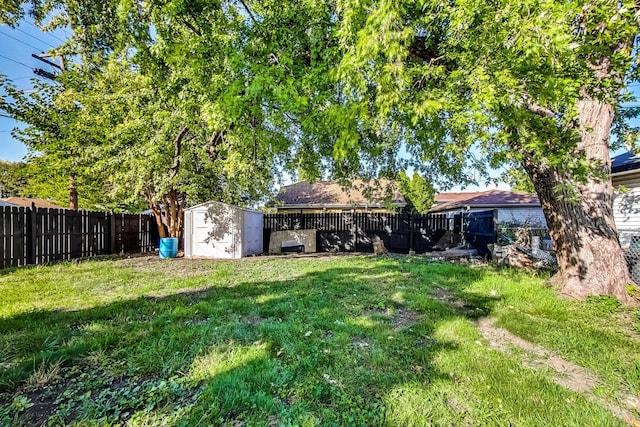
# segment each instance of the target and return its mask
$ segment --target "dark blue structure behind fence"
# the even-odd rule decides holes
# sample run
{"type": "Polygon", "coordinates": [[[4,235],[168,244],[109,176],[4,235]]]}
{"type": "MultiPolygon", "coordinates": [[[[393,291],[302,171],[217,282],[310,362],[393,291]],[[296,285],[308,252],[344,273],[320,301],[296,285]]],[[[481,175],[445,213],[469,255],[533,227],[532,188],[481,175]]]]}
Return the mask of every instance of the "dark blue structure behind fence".
{"type": "Polygon", "coordinates": [[[488,244],[495,243],[497,238],[496,221],[497,215],[495,210],[489,210],[491,211],[474,212],[465,215],[464,226],[464,235],[465,241],[476,249],[480,255],[486,255],[490,253],[487,247],[488,244]]]}

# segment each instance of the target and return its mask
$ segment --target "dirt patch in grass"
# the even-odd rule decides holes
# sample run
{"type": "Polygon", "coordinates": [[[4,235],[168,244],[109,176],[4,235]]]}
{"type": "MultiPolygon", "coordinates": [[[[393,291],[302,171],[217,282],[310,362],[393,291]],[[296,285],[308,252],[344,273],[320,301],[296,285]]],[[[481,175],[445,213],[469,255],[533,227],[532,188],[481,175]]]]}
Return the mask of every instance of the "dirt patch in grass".
{"type": "Polygon", "coordinates": [[[454,309],[463,315],[469,317],[478,318],[479,311],[482,315],[483,309],[470,304],[462,299],[459,298],[455,292],[447,289],[438,288],[434,290],[432,294],[435,299],[454,309]]]}
{"type": "Polygon", "coordinates": [[[408,328],[420,322],[422,318],[421,314],[416,311],[409,308],[400,308],[394,312],[391,318],[392,327],[396,332],[406,328],[408,328]]]}
{"type": "Polygon", "coordinates": [[[351,347],[358,350],[363,350],[370,349],[372,346],[371,340],[365,337],[360,336],[356,336],[351,339],[351,347]]]}
{"type": "Polygon", "coordinates": [[[385,309],[373,309],[363,310],[362,313],[363,316],[369,317],[386,318],[384,319],[390,318],[392,314],[392,310],[389,308],[385,309]]]}
{"type": "Polygon", "coordinates": [[[606,407],[619,418],[633,425],[640,425],[640,420],[628,410],[640,412],[640,398],[629,393],[617,393],[617,402],[612,402],[595,395],[591,390],[601,383],[597,376],[578,364],[568,361],[544,347],[534,344],[506,330],[495,326],[496,319],[490,318],[482,318],[474,322],[478,330],[488,342],[490,346],[502,352],[512,354],[520,352],[523,366],[532,369],[549,369],[554,372],[553,381],[571,391],[583,394],[588,399],[606,407]]]}
{"type": "Polygon", "coordinates": [[[212,266],[216,261],[208,259],[187,259],[183,258],[165,259],[161,259],[156,255],[152,256],[146,255],[117,260],[114,264],[119,267],[128,267],[138,272],[147,273],[157,273],[161,270],[163,275],[169,275],[183,278],[204,275],[212,272],[212,266]]]}
{"type": "Polygon", "coordinates": [[[415,343],[416,348],[426,348],[434,344],[434,340],[430,337],[429,336],[425,336],[416,340],[415,343]]]}
{"type": "Polygon", "coordinates": [[[401,307],[395,310],[390,308],[373,310],[365,310],[362,312],[363,316],[382,319],[390,322],[392,327],[395,332],[411,327],[421,321],[423,315],[412,309],[404,307],[401,307]]]}
{"type": "MultiPolygon", "coordinates": [[[[26,425],[39,426],[46,425],[48,420],[56,411],[57,406],[55,403],[54,391],[46,396],[35,391],[25,395],[33,405],[28,408],[24,416],[23,420],[26,425]]],[[[59,392],[63,392],[63,389],[59,387],[59,392]]]]}
{"type": "Polygon", "coordinates": [[[616,324],[619,328],[625,335],[627,337],[635,340],[640,342],[640,312],[632,313],[628,311],[624,311],[613,314],[616,324]]]}
{"type": "Polygon", "coordinates": [[[268,319],[266,319],[260,316],[256,315],[246,316],[245,320],[250,326],[255,327],[260,325],[268,321],[268,319]]]}

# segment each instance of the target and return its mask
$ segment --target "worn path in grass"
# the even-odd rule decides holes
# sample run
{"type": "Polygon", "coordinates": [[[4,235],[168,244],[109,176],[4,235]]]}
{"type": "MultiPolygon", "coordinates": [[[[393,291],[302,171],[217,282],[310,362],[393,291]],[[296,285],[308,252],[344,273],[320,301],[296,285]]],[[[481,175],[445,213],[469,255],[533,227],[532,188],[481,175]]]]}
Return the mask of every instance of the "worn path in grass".
{"type": "MultiPolygon", "coordinates": [[[[640,412],[640,398],[626,391],[617,392],[615,402],[599,396],[593,392],[594,387],[603,383],[596,374],[581,366],[565,359],[553,352],[539,345],[534,344],[502,328],[496,326],[497,319],[489,317],[481,317],[472,322],[491,347],[503,353],[521,356],[524,367],[537,370],[549,370],[553,372],[553,380],[558,384],[571,391],[583,394],[589,400],[608,408],[620,419],[634,426],[640,426],[640,420],[631,411],[640,412]]],[[[458,298],[454,292],[446,289],[436,289],[433,294],[438,300],[464,313],[469,309],[465,301],[458,298]]]]}

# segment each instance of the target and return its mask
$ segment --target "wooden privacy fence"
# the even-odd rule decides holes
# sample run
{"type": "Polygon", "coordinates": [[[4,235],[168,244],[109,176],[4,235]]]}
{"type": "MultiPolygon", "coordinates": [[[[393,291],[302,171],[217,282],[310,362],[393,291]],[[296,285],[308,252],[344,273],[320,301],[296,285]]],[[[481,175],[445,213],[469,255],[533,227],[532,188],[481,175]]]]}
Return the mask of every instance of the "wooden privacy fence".
{"type": "Polygon", "coordinates": [[[372,243],[376,236],[382,239],[385,245],[391,252],[406,253],[410,251],[423,252],[430,250],[433,246],[447,230],[460,232],[462,224],[462,215],[457,215],[450,217],[444,214],[429,214],[423,215],[403,214],[365,213],[307,213],[285,214],[265,214],[264,219],[264,247],[268,248],[271,231],[316,229],[316,252],[346,251],[369,252],[373,250],[372,243]]]}
{"type": "Polygon", "coordinates": [[[76,211],[61,209],[47,209],[16,207],[0,207],[0,268],[12,267],[117,253],[149,252],[156,249],[158,237],[157,227],[152,215],[116,214],[106,212],[76,211]]]}

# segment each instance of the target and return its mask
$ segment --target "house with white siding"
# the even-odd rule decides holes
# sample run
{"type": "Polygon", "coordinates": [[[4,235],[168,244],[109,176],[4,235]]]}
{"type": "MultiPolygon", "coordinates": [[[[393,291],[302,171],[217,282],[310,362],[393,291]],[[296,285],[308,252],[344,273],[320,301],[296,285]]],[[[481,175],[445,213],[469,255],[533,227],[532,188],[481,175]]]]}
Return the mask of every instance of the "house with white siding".
{"type": "Polygon", "coordinates": [[[497,210],[497,221],[515,224],[528,224],[535,227],[546,228],[546,222],[537,194],[526,194],[500,190],[486,190],[488,191],[476,192],[440,193],[435,196],[435,204],[428,213],[442,213],[454,215],[460,213],[468,213],[492,210],[497,210]]]}
{"type": "Polygon", "coordinates": [[[612,158],[612,172],[611,176],[614,189],[613,214],[620,240],[621,245],[626,248],[631,242],[632,237],[639,236],[640,240],[640,157],[628,152],[627,152],[612,158]]]}

